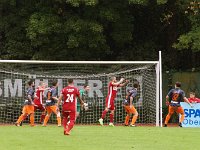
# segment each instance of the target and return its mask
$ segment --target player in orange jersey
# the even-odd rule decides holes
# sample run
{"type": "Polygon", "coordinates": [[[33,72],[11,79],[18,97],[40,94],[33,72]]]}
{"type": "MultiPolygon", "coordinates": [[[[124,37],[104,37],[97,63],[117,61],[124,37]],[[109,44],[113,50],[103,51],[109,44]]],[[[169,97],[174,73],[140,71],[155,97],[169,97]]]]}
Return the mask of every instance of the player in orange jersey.
{"type": "Polygon", "coordinates": [[[57,120],[59,128],[61,125],[61,117],[59,109],[57,105],[56,105],[58,100],[57,95],[57,89],[56,89],[58,85],[58,81],[53,81],[52,86],[53,87],[50,87],[47,93],[46,108],[47,113],[44,120],[43,126],[46,126],[50,116],[51,116],[52,112],[57,115],[57,120]]]}
{"type": "Polygon", "coordinates": [[[179,120],[179,126],[182,127],[182,122],[184,121],[184,117],[185,117],[184,111],[180,104],[181,101],[185,101],[186,102],[192,107],[192,105],[185,96],[185,92],[184,91],[180,89],[181,85],[181,83],[180,82],[176,82],[175,85],[175,89],[171,89],[167,95],[166,98],[166,104],[169,105],[168,115],[166,116],[165,123],[164,127],[167,127],[168,122],[171,117],[171,116],[175,111],[177,114],[181,114],[181,116],[179,120]]]}
{"type": "Polygon", "coordinates": [[[128,126],[129,125],[129,121],[132,114],[133,114],[132,120],[130,125],[131,127],[135,127],[135,123],[138,117],[138,113],[134,106],[133,105],[133,101],[136,97],[137,95],[138,83],[134,83],[133,86],[134,88],[128,91],[126,98],[123,102],[125,110],[127,114],[127,116],[125,118],[125,126],[128,126]]]}
{"type": "Polygon", "coordinates": [[[28,83],[28,87],[29,86],[26,92],[25,102],[23,107],[22,114],[18,119],[16,123],[15,124],[16,126],[20,126],[20,124],[29,114],[30,116],[30,125],[33,126],[34,126],[34,105],[33,101],[34,95],[34,91],[33,86],[34,88],[34,83],[31,79],[28,83]]]}

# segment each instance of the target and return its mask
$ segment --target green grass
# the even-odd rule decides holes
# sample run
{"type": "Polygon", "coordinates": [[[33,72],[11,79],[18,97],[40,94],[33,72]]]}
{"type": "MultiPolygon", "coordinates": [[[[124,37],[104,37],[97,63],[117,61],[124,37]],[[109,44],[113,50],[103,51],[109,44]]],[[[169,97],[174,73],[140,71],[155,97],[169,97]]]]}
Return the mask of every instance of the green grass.
{"type": "Polygon", "coordinates": [[[72,131],[70,136],[63,136],[63,129],[56,126],[40,127],[42,126],[31,127],[25,125],[21,127],[9,126],[0,126],[0,149],[3,150],[199,150],[200,148],[200,128],[180,128],[176,127],[170,128],[148,127],[128,127],[118,126],[114,127],[104,126],[105,127],[97,126],[75,126],[72,131]]]}

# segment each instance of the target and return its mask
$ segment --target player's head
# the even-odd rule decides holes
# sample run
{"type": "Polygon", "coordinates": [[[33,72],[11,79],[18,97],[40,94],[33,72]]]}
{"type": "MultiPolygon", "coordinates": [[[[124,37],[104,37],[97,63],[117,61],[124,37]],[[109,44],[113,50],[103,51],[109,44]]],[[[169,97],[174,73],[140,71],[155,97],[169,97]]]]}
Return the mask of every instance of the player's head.
{"type": "Polygon", "coordinates": [[[88,92],[90,88],[86,83],[84,86],[85,91],[87,91],[88,92]]]}
{"type": "Polygon", "coordinates": [[[175,88],[180,88],[181,86],[181,82],[176,82],[175,84],[175,88]]]}
{"type": "Polygon", "coordinates": [[[195,92],[190,92],[190,98],[194,98],[195,96],[195,92]]]}
{"type": "Polygon", "coordinates": [[[58,81],[57,80],[53,80],[52,82],[52,86],[57,87],[58,85],[58,81]]]}
{"type": "Polygon", "coordinates": [[[28,86],[34,86],[34,81],[33,80],[29,80],[28,82],[28,86]]]}
{"type": "Polygon", "coordinates": [[[41,81],[40,80],[39,85],[40,87],[45,88],[47,87],[45,86],[47,86],[45,82],[41,81]]]}
{"type": "Polygon", "coordinates": [[[71,79],[68,79],[68,84],[73,84],[74,83],[73,79],[69,78],[71,79]]]}
{"type": "Polygon", "coordinates": [[[116,77],[114,76],[113,75],[110,79],[110,81],[115,82],[116,82],[116,77]]]}
{"type": "Polygon", "coordinates": [[[134,88],[138,88],[139,86],[140,85],[136,82],[134,82],[133,86],[134,88]]]}

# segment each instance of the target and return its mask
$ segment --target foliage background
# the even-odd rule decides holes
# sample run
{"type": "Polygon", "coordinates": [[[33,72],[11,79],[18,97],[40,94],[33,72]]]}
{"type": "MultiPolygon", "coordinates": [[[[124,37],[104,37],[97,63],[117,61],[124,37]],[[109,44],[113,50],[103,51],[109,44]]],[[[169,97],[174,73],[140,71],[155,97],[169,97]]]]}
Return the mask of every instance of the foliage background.
{"type": "Polygon", "coordinates": [[[163,55],[163,66],[164,70],[190,70],[193,68],[200,71],[200,16],[199,12],[200,4],[199,0],[194,1],[190,0],[47,0],[43,1],[39,0],[0,0],[0,59],[23,59],[27,60],[31,59],[42,60],[158,60],[158,51],[161,50],[163,55]]]}

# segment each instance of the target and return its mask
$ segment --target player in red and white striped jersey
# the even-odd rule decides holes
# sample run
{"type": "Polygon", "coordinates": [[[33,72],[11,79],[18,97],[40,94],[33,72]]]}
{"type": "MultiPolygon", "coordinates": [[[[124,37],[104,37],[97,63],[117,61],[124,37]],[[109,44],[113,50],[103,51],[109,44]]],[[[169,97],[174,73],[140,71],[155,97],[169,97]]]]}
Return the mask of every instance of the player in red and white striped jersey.
{"type": "Polygon", "coordinates": [[[39,85],[35,90],[34,102],[33,100],[34,104],[34,110],[35,112],[38,108],[41,112],[42,110],[41,118],[40,116],[40,121],[38,122],[42,123],[44,120],[46,113],[45,108],[43,104],[44,104],[43,99],[44,101],[44,91],[48,89],[47,87],[46,89],[47,85],[43,82],[41,81],[40,80],[39,85]]]}
{"type": "Polygon", "coordinates": [[[124,78],[121,78],[120,81],[117,81],[115,76],[113,76],[112,78],[111,76],[111,81],[109,83],[108,88],[109,86],[108,93],[108,94],[106,98],[106,104],[105,109],[102,113],[102,115],[100,119],[99,118],[99,122],[102,126],[103,124],[103,119],[105,118],[106,114],[109,110],[111,111],[110,116],[110,121],[109,125],[112,126],[114,126],[113,122],[114,120],[114,113],[115,107],[114,103],[117,93],[118,87],[122,87],[127,85],[129,81],[127,79],[125,83],[124,81],[124,78]]]}

